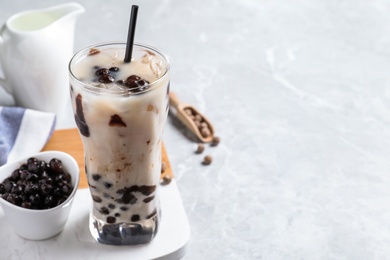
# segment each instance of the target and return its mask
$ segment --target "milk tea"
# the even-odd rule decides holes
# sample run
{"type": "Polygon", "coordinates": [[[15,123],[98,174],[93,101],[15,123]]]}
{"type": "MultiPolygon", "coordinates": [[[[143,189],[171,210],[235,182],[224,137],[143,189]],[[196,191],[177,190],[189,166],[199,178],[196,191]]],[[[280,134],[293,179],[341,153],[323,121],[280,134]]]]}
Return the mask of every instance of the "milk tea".
{"type": "Polygon", "coordinates": [[[159,187],[162,160],[161,151],[163,130],[168,111],[169,73],[169,65],[165,56],[154,48],[134,44],[133,57],[130,63],[124,63],[125,45],[112,43],[88,48],[75,55],[70,64],[70,91],[75,120],[83,142],[85,157],[85,166],[89,187],[93,202],[93,206],[90,217],[90,230],[95,239],[102,243],[119,245],[148,243],[156,234],[160,220],[159,187]]]}

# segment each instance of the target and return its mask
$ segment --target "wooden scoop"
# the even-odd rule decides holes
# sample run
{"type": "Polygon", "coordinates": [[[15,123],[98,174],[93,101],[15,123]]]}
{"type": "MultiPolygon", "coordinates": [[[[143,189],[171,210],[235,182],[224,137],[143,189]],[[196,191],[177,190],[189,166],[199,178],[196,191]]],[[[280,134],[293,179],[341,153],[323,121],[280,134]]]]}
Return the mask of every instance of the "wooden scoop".
{"type": "Polygon", "coordinates": [[[170,92],[169,97],[170,105],[176,109],[176,115],[179,120],[200,140],[205,143],[211,142],[214,136],[214,132],[213,127],[209,120],[197,110],[197,109],[190,105],[180,101],[175,93],[170,92]]]}

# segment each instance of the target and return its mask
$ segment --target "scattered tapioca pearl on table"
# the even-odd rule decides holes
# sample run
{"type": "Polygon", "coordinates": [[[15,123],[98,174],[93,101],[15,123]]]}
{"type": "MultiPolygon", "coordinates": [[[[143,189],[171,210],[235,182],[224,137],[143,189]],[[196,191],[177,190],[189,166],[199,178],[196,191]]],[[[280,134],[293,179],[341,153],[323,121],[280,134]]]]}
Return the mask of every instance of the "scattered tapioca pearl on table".
{"type": "Polygon", "coordinates": [[[213,146],[217,146],[220,142],[220,137],[216,136],[214,136],[210,145],[213,146]]]}
{"type": "Polygon", "coordinates": [[[210,165],[212,162],[212,157],[210,155],[206,155],[203,160],[202,164],[205,165],[210,165]]]}
{"type": "MultiPolygon", "coordinates": [[[[197,147],[195,151],[196,154],[201,154],[205,151],[205,147],[203,143],[198,143],[197,147]]],[[[211,147],[217,147],[220,142],[220,138],[218,136],[214,136],[210,144],[211,147]]],[[[203,159],[202,164],[205,165],[210,165],[212,162],[212,156],[210,155],[206,155],[203,159]]]]}
{"type": "Polygon", "coordinates": [[[199,143],[197,147],[197,150],[195,152],[196,154],[200,154],[203,153],[203,152],[205,149],[204,145],[200,143],[199,143]]]}

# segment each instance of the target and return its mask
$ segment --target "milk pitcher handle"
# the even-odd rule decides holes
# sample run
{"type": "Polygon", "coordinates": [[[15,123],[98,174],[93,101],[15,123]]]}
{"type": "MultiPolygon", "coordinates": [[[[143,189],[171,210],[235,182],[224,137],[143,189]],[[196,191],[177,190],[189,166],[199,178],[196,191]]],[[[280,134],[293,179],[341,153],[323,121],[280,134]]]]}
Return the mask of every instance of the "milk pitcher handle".
{"type": "MultiPolygon", "coordinates": [[[[9,88],[7,83],[5,79],[0,77],[0,88],[3,88],[6,92],[11,93],[11,89],[9,88]]],[[[4,41],[2,36],[0,34],[0,49],[2,48],[3,42],[4,41]]],[[[2,63],[1,65],[1,60],[2,60],[0,56],[0,69],[2,69],[3,65],[2,63]]],[[[4,70],[3,71],[4,73],[4,70]]]]}

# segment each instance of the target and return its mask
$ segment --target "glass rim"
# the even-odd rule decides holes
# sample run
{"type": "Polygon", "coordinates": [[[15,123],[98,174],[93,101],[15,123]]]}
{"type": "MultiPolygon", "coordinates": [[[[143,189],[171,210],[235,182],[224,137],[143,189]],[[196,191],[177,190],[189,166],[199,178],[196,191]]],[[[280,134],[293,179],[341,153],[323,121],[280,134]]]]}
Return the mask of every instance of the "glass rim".
{"type": "Polygon", "coordinates": [[[109,95],[139,95],[150,91],[154,89],[156,85],[157,85],[166,78],[169,73],[170,69],[170,65],[168,57],[162,52],[156,48],[149,45],[144,44],[140,43],[134,43],[133,47],[139,47],[153,52],[157,54],[165,60],[166,64],[165,71],[161,77],[149,84],[149,87],[143,90],[136,92],[132,92],[131,89],[120,89],[122,90],[114,89],[103,89],[89,84],[81,81],[73,74],[72,66],[77,59],[84,54],[88,53],[91,48],[99,48],[109,46],[121,46],[126,47],[126,42],[108,42],[100,43],[88,46],[76,52],[70,60],[68,66],[68,70],[70,74],[72,80],[74,80],[86,90],[90,92],[109,95]]]}

